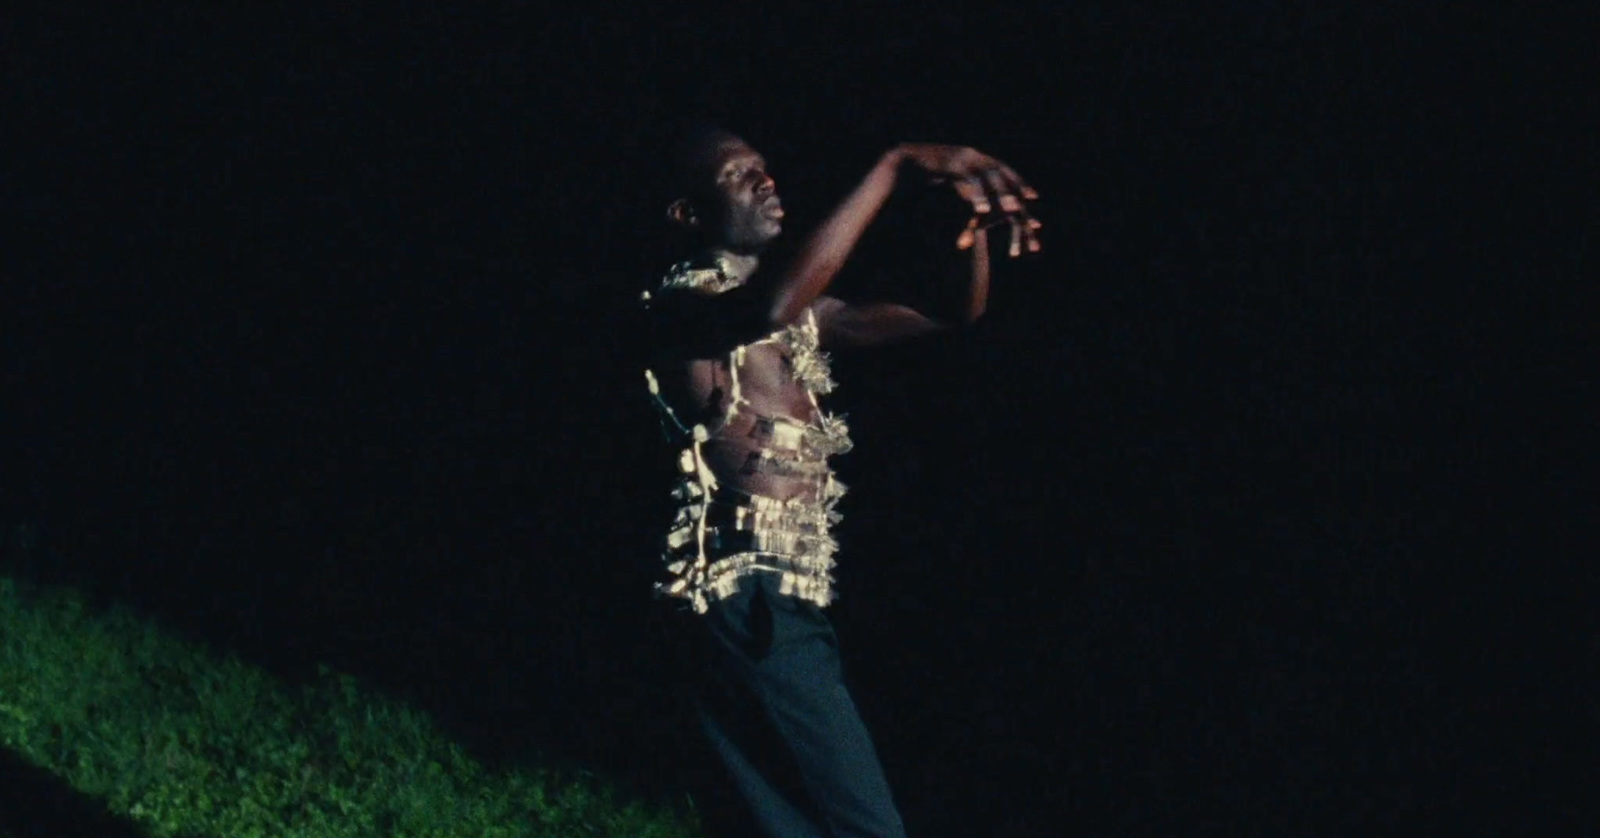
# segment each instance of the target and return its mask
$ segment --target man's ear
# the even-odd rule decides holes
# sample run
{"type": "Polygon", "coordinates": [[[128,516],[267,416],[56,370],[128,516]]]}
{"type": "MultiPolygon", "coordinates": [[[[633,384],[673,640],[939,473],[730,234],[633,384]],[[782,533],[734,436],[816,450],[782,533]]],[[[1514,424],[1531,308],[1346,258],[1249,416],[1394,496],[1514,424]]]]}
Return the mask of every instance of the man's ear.
{"type": "Polygon", "coordinates": [[[667,216],[671,221],[684,227],[697,228],[700,222],[688,198],[680,198],[673,201],[667,208],[667,216]]]}

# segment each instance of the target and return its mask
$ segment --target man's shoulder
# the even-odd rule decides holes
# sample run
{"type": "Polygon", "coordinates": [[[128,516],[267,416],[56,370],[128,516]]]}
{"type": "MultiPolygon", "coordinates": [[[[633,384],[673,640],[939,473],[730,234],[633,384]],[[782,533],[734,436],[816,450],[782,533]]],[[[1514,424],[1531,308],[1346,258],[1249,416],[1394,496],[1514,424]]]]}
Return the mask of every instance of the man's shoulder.
{"type": "Polygon", "coordinates": [[[645,292],[642,296],[654,344],[659,351],[696,357],[708,357],[761,337],[771,330],[766,306],[761,295],[750,284],[729,282],[726,273],[716,268],[680,262],[657,287],[645,292]]]}

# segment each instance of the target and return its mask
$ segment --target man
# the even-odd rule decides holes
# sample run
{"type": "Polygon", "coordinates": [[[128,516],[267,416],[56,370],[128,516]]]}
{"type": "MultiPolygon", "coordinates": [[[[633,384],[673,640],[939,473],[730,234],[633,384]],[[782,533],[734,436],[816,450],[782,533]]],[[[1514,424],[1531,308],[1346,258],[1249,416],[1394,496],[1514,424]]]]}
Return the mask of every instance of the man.
{"type": "Polygon", "coordinates": [[[972,254],[971,282],[962,313],[968,323],[984,313],[989,283],[987,217],[1011,225],[1010,255],[1039,250],[1035,222],[1023,206],[1037,195],[1007,165],[967,147],[903,144],[887,152],[785,265],[763,265],[762,256],[781,232],[784,210],[763,157],[733,134],[709,130],[693,136],[677,154],[678,193],[667,209],[668,220],[693,243],[696,258],[674,265],[659,287],[643,295],[651,317],[654,356],[646,378],[668,432],[681,443],[677,514],[666,541],[667,579],[657,593],[688,603],[700,645],[695,702],[700,724],[740,800],[744,822],[730,834],[784,836],[904,836],[903,826],[866,730],[843,683],[835,636],[822,610],[832,600],[835,506],[844,491],[827,460],[851,447],[844,421],[823,411],[818,399],[833,389],[825,347],[879,344],[930,332],[946,325],[905,305],[855,305],[823,294],[901,179],[917,171],[952,186],[975,212],[954,243],[972,254]]]}

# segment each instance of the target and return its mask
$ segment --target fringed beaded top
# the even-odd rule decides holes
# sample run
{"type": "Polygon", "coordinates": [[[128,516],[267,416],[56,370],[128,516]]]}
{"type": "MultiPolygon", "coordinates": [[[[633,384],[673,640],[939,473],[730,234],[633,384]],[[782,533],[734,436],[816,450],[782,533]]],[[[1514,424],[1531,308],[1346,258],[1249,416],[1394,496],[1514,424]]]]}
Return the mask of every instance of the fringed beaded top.
{"type": "MultiPolygon", "coordinates": [[[[662,395],[654,372],[645,370],[647,386],[671,436],[682,448],[677,461],[680,477],[671,494],[678,505],[665,540],[663,559],[669,579],[656,585],[656,594],[684,600],[697,613],[705,613],[710,603],[734,593],[741,578],[761,572],[779,576],[781,592],[826,607],[834,597],[832,572],[837,544],[830,531],[841,517],[834,509],[846,490],[833,473],[827,458],[850,450],[851,444],[844,418],[821,412],[816,398],[834,390],[828,356],[819,350],[819,332],[814,314],[809,310],[801,321],[729,351],[726,364],[731,376],[730,396],[718,430],[742,412],[753,412],[740,393],[739,373],[750,347],[775,343],[787,355],[795,381],[802,387],[815,411],[811,421],[756,415],[772,432],[759,457],[782,461],[786,471],[813,484],[811,496],[780,500],[721,485],[701,449],[717,432],[703,424],[686,425],[662,395]]],[[[707,290],[719,294],[741,284],[720,262],[709,268],[694,268],[687,262],[672,266],[659,291],[707,290]]],[[[652,295],[643,294],[647,306],[652,295]]]]}

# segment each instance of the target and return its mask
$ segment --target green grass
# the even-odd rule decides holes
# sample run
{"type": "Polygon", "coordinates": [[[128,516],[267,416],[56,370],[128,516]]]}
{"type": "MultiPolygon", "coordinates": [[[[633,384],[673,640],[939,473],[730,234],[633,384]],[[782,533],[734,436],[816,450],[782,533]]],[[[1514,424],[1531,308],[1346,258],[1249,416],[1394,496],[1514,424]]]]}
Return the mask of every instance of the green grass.
{"type": "Polygon", "coordinates": [[[633,838],[677,838],[699,834],[691,816],[623,798],[601,780],[532,766],[491,773],[440,733],[425,714],[365,689],[348,675],[325,671],[310,687],[291,688],[233,656],[216,655],[121,607],[98,612],[72,591],[37,589],[0,576],[0,745],[157,836],[353,838],[357,836],[629,836],[633,838]]]}

